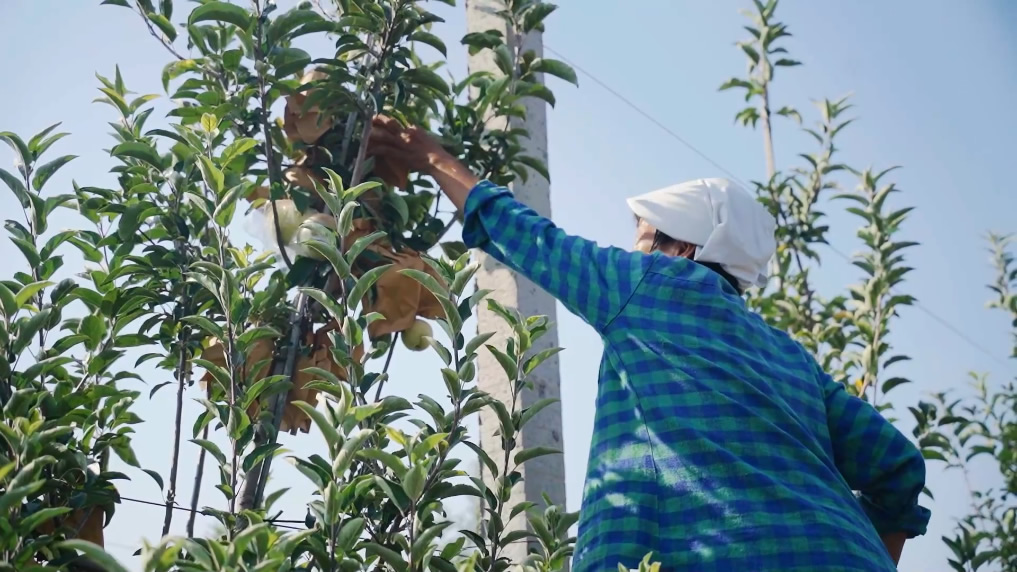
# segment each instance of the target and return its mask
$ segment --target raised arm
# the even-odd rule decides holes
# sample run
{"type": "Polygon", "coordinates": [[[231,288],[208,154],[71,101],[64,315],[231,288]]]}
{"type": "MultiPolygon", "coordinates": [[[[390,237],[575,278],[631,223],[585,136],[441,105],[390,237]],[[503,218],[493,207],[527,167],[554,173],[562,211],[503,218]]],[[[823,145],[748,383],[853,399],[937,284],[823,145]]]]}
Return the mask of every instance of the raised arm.
{"type": "Polygon", "coordinates": [[[899,560],[904,541],[925,533],[931,512],[917,503],[925,483],[926,472],[924,459],[916,446],[867,402],[848,393],[842,384],[821,373],[824,385],[828,424],[836,466],[851,488],[859,492],[862,506],[895,561],[899,560]]]}
{"type": "Polygon", "coordinates": [[[481,249],[502,263],[525,276],[558,299],[571,311],[602,332],[624,306],[642,278],[651,260],[650,256],[610,247],[601,247],[592,241],[568,235],[549,220],[514,199],[510,191],[486,181],[481,181],[453,157],[446,153],[427,133],[415,128],[404,128],[388,118],[380,117],[375,120],[375,132],[372,136],[371,152],[403,163],[410,169],[430,174],[463,215],[463,238],[468,246],[481,249]]]}

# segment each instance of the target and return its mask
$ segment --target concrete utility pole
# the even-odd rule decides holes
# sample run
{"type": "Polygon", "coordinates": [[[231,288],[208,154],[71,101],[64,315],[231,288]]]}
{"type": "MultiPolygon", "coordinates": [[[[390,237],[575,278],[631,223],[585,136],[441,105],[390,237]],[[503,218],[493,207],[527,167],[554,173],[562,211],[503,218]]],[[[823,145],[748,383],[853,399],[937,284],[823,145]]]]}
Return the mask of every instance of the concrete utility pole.
{"type": "MultiPolygon", "coordinates": [[[[555,300],[536,285],[482,253],[477,253],[482,267],[476,275],[477,289],[492,289],[490,297],[507,307],[517,309],[523,316],[544,315],[553,323],[549,332],[535,344],[534,352],[558,345],[555,300]]],[[[521,468],[524,480],[513,492],[512,503],[528,501],[543,505],[542,494],[546,493],[554,503],[564,506],[566,500],[564,464],[562,455],[548,455],[531,460],[521,468]]],[[[557,403],[543,410],[525,426],[517,439],[517,449],[540,446],[563,449],[561,410],[557,403]]],[[[524,143],[525,154],[547,161],[547,118],[545,102],[535,98],[526,98],[527,120],[518,124],[529,132],[529,140],[524,143]]],[[[520,41],[510,33],[506,24],[495,12],[505,9],[503,0],[466,0],[468,32],[480,32],[494,29],[502,31],[510,42],[520,41]]],[[[525,408],[542,399],[560,397],[559,358],[553,357],[542,364],[532,375],[534,390],[523,390],[521,407],[525,408]]],[[[495,358],[488,352],[482,350],[478,359],[480,388],[496,398],[510,402],[511,388],[495,358]]],[[[550,216],[550,184],[539,175],[533,174],[526,183],[517,181],[510,186],[519,200],[544,216],[550,216]]],[[[492,410],[486,409],[480,413],[480,445],[494,458],[500,458],[501,454],[498,419],[492,410]]],[[[478,332],[497,332],[491,343],[500,344],[511,331],[500,318],[481,304],[478,313],[478,332]]],[[[469,58],[469,71],[500,72],[489,49],[469,58]]],[[[521,39],[524,50],[533,50],[539,58],[543,53],[541,33],[535,32],[521,39]]],[[[527,552],[524,542],[508,547],[505,555],[515,561],[522,560],[527,552]]],[[[506,531],[523,529],[529,524],[521,514],[506,526],[506,531]]],[[[484,478],[490,482],[490,475],[485,472],[484,478]]]]}

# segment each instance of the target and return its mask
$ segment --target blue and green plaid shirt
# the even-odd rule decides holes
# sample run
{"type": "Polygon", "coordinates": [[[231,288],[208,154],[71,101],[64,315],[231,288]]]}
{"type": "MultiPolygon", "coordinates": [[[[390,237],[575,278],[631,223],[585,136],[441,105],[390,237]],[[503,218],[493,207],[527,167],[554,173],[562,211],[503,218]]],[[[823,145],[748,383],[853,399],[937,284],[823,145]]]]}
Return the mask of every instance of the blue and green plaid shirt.
{"type": "Polygon", "coordinates": [[[687,259],[630,252],[567,235],[550,221],[515,200],[508,190],[485,181],[472,190],[465,207],[463,239],[535,282],[596,329],[604,340],[593,434],[573,567],[576,572],[617,570],[618,563],[634,568],[648,552],[668,570],[723,571],[891,571],[896,569],[878,534],[904,531],[911,537],[924,534],[931,513],[916,503],[925,481],[925,464],[917,448],[874,409],[824,373],[803,347],[747,309],[740,295],[719,275],[687,259]]]}

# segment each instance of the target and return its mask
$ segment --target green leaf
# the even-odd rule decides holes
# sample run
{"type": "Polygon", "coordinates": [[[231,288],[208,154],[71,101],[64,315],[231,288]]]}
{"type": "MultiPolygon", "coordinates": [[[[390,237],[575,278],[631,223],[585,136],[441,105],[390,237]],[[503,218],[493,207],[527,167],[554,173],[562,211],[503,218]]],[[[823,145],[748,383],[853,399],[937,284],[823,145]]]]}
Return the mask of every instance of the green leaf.
{"type": "Polygon", "coordinates": [[[889,392],[889,391],[902,384],[911,383],[911,380],[901,377],[894,377],[885,381],[882,385],[882,391],[884,394],[889,392]]]}
{"type": "Polygon", "coordinates": [[[252,138],[241,138],[233,141],[223,152],[221,158],[221,164],[227,166],[234,161],[233,160],[247,152],[257,145],[257,141],[252,138]]]}
{"type": "Polygon", "coordinates": [[[555,398],[546,398],[540,400],[522,411],[519,423],[520,428],[524,426],[538,413],[545,408],[559,401],[555,398]]]}
{"type": "Polygon", "coordinates": [[[0,310],[2,310],[5,318],[9,320],[16,314],[20,307],[16,300],[15,296],[7,286],[0,282],[0,310]]]}
{"type": "Polygon", "coordinates": [[[160,29],[170,42],[174,41],[177,36],[177,31],[166,16],[152,12],[149,12],[146,17],[156,26],[160,29]]]}
{"type": "Polygon", "coordinates": [[[437,73],[427,68],[416,68],[405,71],[402,77],[404,80],[414,85],[422,86],[431,89],[441,95],[448,95],[449,91],[449,86],[437,73]]]}
{"type": "Polygon", "coordinates": [[[743,88],[747,90],[751,90],[754,89],[754,85],[750,82],[739,78],[732,78],[722,84],[718,89],[719,91],[723,91],[735,88],[743,88]]]}
{"type": "Polygon", "coordinates": [[[543,30],[543,23],[546,18],[557,9],[556,5],[545,2],[539,2],[526,12],[523,19],[523,32],[528,33],[536,29],[543,30]]]}
{"type": "Polygon", "coordinates": [[[334,450],[338,445],[342,438],[334,425],[332,425],[321,411],[306,402],[300,401],[295,401],[291,403],[298,408],[311,418],[321,431],[324,438],[330,448],[334,450]]]}
{"type": "Polygon", "coordinates": [[[344,199],[346,202],[358,200],[360,196],[369,190],[380,187],[381,183],[374,181],[368,181],[359,184],[349,189],[342,192],[344,199]]]}
{"type": "Polygon", "coordinates": [[[755,48],[750,45],[746,43],[738,43],[739,46],[748,57],[753,64],[759,64],[759,55],[755,48]]]}
{"type": "Polygon", "coordinates": [[[440,443],[444,442],[449,435],[446,433],[436,433],[420,441],[413,449],[413,455],[417,457],[423,457],[436,448],[437,448],[440,443]]]}
{"type": "Polygon", "coordinates": [[[20,308],[42,289],[53,285],[53,282],[47,281],[41,281],[28,284],[21,288],[21,289],[15,297],[16,308],[20,308]]]}
{"type": "Polygon", "coordinates": [[[226,457],[215,443],[205,439],[190,439],[191,442],[198,445],[210,453],[217,461],[221,465],[227,465],[228,463],[226,457]]]}
{"type": "Polygon", "coordinates": [[[130,6],[126,0],[103,0],[99,5],[106,5],[119,6],[127,8],[130,8],[130,6]]]}
{"type": "Polygon", "coordinates": [[[216,132],[219,124],[219,119],[214,114],[208,113],[204,113],[201,117],[200,122],[202,129],[207,133],[211,134],[216,132]]]}
{"type": "Polygon", "coordinates": [[[423,492],[426,483],[427,473],[426,468],[422,463],[414,466],[406,473],[402,481],[402,487],[407,496],[413,501],[418,500],[423,492]]]}
{"type": "Polygon", "coordinates": [[[366,248],[376,241],[387,236],[387,233],[383,231],[378,231],[369,235],[358,238],[351,246],[349,246],[346,255],[346,259],[349,264],[353,265],[366,248]]]}
{"type": "Polygon", "coordinates": [[[516,94],[521,97],[535,97],[544,101],[549,104],[552,108],[556,106],[556,99],[552,90],[543,84],[538,82],[530,82],[522,80],[518,80],[516,90],[516,94]]]}
{"type": "Polygon", "coordinates": [[[77,155],[65,155],[62,157],[54,160],[36,169],[36,176],[32,178],[32,185],[38,190],[42,190],[47,181],[62,167],[77,158],[77,155]]]}
{"type": "Polygon", "coordinates": [[[19,136],[12,132],[6,131],[0,133],[0,140],[7,142],[10,147],[16,152],[16,162],[21,165],[27,165],[31,163],[33,159],[33,155],[29,148],[19,136]]]}
{"type": "Polygon", "coordinates": [[[303,70],[306,66],[310,64],[312,59],[310,55],[304,50],[297,48],[280,48],[278,47],[273,50],[271,57],[271,63],[276,67],[276,75],[281,78],[303,70]]]}
{"type": "MultiPolygon", "coordinates": [[[[6,489],[3,495],[0,495],[0,514],[5,515],[13,507],[21,504],[25,499],[39,490],[45,484],[46,480],[40,480],[21,486],[12,486],[6,489]]],[[[16,475],[15,479],[19,478],[16,475]]]]}
{"type": "Polygon", "coordinates": [[[363,445],[366,440],[376,432],[372,429],[362,428],[350,435],[336,456],[332,466],[332,473],[334,477],[338,479],[342,477],[351,464],[357,452],[363,450],[363,445]]]}
{"type": "Polygon", "coordinates": [[[163,160],[155,148],[148,144],[138,141],[133,141],[120,144],[113,148],[111,154],[116,157],[123,159],[125,157],[136,159],[144,162],[160,170],[163,170],[163,160]]]}
{"type": "Polygon", "coordinates": [[[356,542],[361,536],[365,528],[365,519],[361,517],[357,517],[346,521],[340,529],[336,539],[336,548],[343,553],[350,552],[356,542]]]}
{"type": "Polygon", "coordinates": [[[242,467],[245,472],[251,471],[255,465],[259,464],[263,459],[273,454],[278,449],[282,447],[282,445],[277,443],[267,443],[256,447],[248,454],[244,458],[242,462],[242,467]]]}
{"type": "MultiPolygon", "coordinates": [[[[327,243],[316,239],[312,239],[300,243],[316,252],[330,262],[339,278],[346,279],[350,274],[350,268],[346,261],[333,241],[327,243]]],[[[303,223],[308,226],[316,223],[303,223]]]]}
{"type": "Polygon", "coordinates": [[[75,539],[60,541],[54,545],[57,549],[72,550],[80,553],[107,572],[130,572],[123,566],[114,558],[102,548],[95,544],[84,540],[75,539]]]}
{"type": "Polygon", "coordinates": [[[204,21],[215,21],[232,24],[240,28],[245,30],[250,26],[251,20],[251,14],[243,8],[237,5],[226,2],[214,1],[205,4],[195,9],[190,15],[188,21],[189,26],[204,21]]]}
{"type": "Polygon", "coordinates": [[[225,333],[222,327],[208,319],[207,317],[194,315],[195,316],[186,316],[181,318],[182,322],[193,324],[199,327],[208,334],[214,336],[219,339],[225,338],[225,333]]]}
{"type": "Polygon", "coordinates": [[[73,509],[69,507],[55,507],[53,508],[45,508],[40,510],[21,520],[19,524],[22,530],[35,530],[39,525],[69,512],[73,509]]]}
{"type": "Polygon", "coordinates": [[[402,479],[408,469],[402,463],[399,458],[391,453],[378,449],[367,448],[357,451],[358,456],[378,461],[384,464],[397,478],[402,479]]]}
{"type": "Polygon", "coordinates": [[[316,24],[324,20],[318,13],[313,10],[305,9],[293,9],[278,17],[271,23],[266,32],[266,41],[269,45],[273,45],[301,26],[308,24],[316,24]]]}
{"type": "Polygon", "coordinates": [[[408,565],[405,559],[397,552],[391,549],[372,542],[366,542],[362,544],[366,550],[367,554],[379,557],[397,572],[406,572],[408,569],[408,565]]]}
{"type": "Polygon", "coordinates": [[[550,177],[549,172],[544,162],[534,157],[522,155],[515,157],[516,161],[530,168],[542,176],[545,180],[550,181],[550,177]]]}
{"type": "Polygon", "coordinates": [[[515,454],[514,459],[515,464],[518,465],[525,463],[527,461],[538,457],[555,454],[561,454],[561,451],[556,449],[545,447],[534,447],[529,449],[525,449],[515,454]]]}
{"type": "Polygon", "coordinates": [[[496,347],[488,344],[486,347],[493,354],[507,376],[509,380],[516,380],[518,376],[518,370],[515,361],[505,353],[496,347]]]}
{"type": "Polygon", "coordinates": [[[216,208],[213,214],[213,220],[219,225],[223,227],[229,226],[232,221],[235,211],[236,203],[242,192],[246,190],[247,186],[242,183],[231,188],[225,193],[216,208]]]}
{"type": "Polygon", "coordinates": [[[558,77],[573,84],[578,86],[578,77],[572,67],[565,63],[557,60],[543,58],[539,58],[530,65],[530,71],[535,72],[544,73],[558,77]]]}
{"type": "Polygon", "coordinates": [[[470,55],[474,55],[484,49],[494,49],[504,44],[504,39],[502,35],[493,30],[489,31],[468,33],[461,39],[462,44],[468,46],[470,55]]]}
{"type": "Polygon", "coordinates": [[[355,303],[361,300],[384,273],[390,269],[391,264],[387,264],[370,269],[362,275],[351,290],[349,296],[350,303],[355,303]]]}
{"type": "Polygon", "coordinates": [[[549,348],[538,353],[530,357],[524,362],[523,371],[523,376],[527,375],[533,371],[542,363],[548,359],[561,352],[564,348],[549,348]]]}
{"type": "Polygon", "coordinates": [[[62,123],[58,122],[46,128],[31,138],[27,145],[28,148],[36,159],[41,155],[40,146],[46,136],[62,123]]]}
{"type": "Polygon", "coordinates": [[[185,60],[175,60],[165,66],[162,73],[162,82],[164,90],[168,91],[169,82],[184,73],[198,69],[199,65],[197,61],[192,59],[185,60]]]}
{"type": "Polygon", "coordinates": [[[486,332],[478,335],[469,341],[464,348],[464,352],[466,356],[470,356],[494,336],[494,332],[486,332]]]}
{"type": "Polygon", "coordinates": [[[164,483],[162,478],[160,474],[153,470],[146,469],[142,469],[145,473],[149,475],[157,484],[161,490],[165,489],[164,488],[164,483]]]}
{"type": "Polygon", "coordinates": [[[312,178],[315,192],[319,195],[331,213],[336,213],[341,212],[343,205],[342,201],[337,194],[329,190],[337,185],[341,193],[342,185],[341,180],[338,175],[329,169],[325,168],[324,169],[332,181],[330,186],[321,185],[316,179],[312,178]]]}
{"type": "Polygon", "coordinates": [[[201,171],[204,182],[217,195],[221,193],[224,185],[224,175],[207,156],[200,156],[199,167],[201,171]]]}
{"type": "Polygon", "coordinates": [[[419,30],[410,35],[409,40],[423,43],[432,47],[439,51],[442,55],[447,57],[447,48],[444,42],[440,38],[433,34],[422,30],[419,30]]]}
{"type": "Polygon", "coordinates": [[[14,194],[22,206],[26,208],[32,204],[27,190],[23,182],[18,178],[4,169],[0,168],[0,177],[7,185],[14,194]]]}
{"type": "Polygon", "coordinates": [[[345,321],[346,316],[343,310],[335,300],[325,292],[318,289],[310,288],[300,288],[299,292],[310,297],[318,302],[329,312],[332,317],[341,323],[345,321]]]}

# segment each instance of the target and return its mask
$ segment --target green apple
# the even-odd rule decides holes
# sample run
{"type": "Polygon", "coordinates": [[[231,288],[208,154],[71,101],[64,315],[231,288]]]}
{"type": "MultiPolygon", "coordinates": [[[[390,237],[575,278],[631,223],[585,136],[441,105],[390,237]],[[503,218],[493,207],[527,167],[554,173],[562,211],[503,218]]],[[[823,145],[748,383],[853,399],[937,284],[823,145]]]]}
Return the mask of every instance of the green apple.
{"type": "Polygon", "coordinates": [[[416,319],[414,323],[402,333],[402,341],[407,348],[413,351],[421,351],[427,348],[429,344],[426,338],[432,337],[433,333],[432,327],[426,322],[420,319],[416,319]]]}
{"type": "Polygon", "coordinates": [[[336,222],[334,216],[323,213],[316,213],[306,217],[299,226],[292,241],[291,246],[298,256],[308,257],[317,260],[324,260],[323,256],[316,250],[306,245],[307,241],[314,240],[330,244],[334,242],[334,231],[336,227],[336,222]]]}

